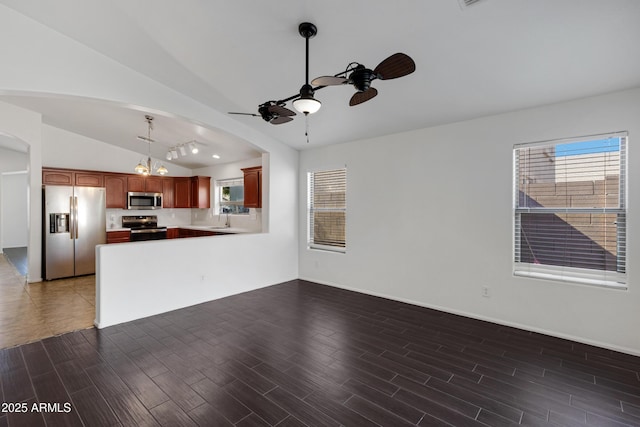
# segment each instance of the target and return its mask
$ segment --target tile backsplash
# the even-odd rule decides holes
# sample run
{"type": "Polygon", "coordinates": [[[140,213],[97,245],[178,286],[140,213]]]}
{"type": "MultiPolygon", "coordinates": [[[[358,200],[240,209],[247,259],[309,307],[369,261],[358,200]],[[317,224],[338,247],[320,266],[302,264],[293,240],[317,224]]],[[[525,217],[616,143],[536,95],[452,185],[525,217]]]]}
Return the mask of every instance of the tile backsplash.
{"type": "Polygon", "coordinates": [[[158,218],[158,224],[161,226],[184,225],[191,225],[191,209],[180,209],[166,208],[168,209],[148,210],[134,210],[112,209],[107,209],[106,211],[107,229],[122,228],[122,216],[143,215],[156,215],[158,218]]]}
{"type": "MultiPolygon", "coordinates": [[[[106,209],[107,229],[117,229],[122,227],[122,216],[145,215],[156,215],[158,218],[158,226],[212,225],[224,225],[226,221],[226,215],[222,215],[214,214],[212,209],[197,209],[165,208],[167,209],[149,210],[138,210],[106,209]]],[[[229,215],[229,219],[231,226],[251,231],[259,232],[262,228],[262,214],[261,209],[250,209],[250,213],[246,215],[229,215]]]]}

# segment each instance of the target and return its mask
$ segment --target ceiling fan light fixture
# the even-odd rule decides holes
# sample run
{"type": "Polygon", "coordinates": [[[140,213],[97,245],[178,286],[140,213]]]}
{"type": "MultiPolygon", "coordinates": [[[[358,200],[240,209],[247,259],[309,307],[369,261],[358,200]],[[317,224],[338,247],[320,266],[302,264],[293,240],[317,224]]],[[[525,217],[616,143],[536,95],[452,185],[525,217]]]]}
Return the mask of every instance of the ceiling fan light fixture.
{"type": "Polygon", "coordinates": [[[321,106],[321,102],[313,97],[314,92],[311,86],[306,84],[300,89],[300,98],[293,101],[293,107],[298,111],[306,115],[315,113],[319,110],[321,106]]]}

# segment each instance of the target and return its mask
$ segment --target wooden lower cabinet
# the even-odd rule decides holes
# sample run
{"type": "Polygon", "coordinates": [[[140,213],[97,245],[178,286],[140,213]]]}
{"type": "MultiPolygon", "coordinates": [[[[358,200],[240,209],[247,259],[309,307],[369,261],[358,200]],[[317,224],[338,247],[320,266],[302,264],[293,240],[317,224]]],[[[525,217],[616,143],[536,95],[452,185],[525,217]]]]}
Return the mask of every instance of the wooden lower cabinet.
{"type": "Polygon", "coordinates": [[[107,231],[107,244],[116,243],[120,243],[129,242],[130,240],[130,231],[126,230],[120,230],[118,231],[107,231]]]}
{"type": "Polygon", "coordinates": [[[210,236],[214,236],[223,233],[218,233],[214,231],[202,230],[191,229],[181,228],[177,228],[177,237],[180,238],[199,237],[210,236]]]}
{"type": "Polygon", "coordinates": [[[171,239],[178,238],[179,236],[179,229],[177,228],[168,228],[166,233],[167,239],[171,239]]]}

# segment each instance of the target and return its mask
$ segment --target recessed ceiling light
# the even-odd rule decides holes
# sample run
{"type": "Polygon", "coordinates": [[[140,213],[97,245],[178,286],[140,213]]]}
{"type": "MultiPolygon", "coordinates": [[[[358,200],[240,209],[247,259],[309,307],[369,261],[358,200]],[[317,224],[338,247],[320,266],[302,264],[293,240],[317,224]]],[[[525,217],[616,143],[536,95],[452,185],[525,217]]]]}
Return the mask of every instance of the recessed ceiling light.
{"type": "Polygon", "coordinates": [[[220,156],[217,154],[213,154],[212,157],[216,159],[220,159],[220,156]]]}

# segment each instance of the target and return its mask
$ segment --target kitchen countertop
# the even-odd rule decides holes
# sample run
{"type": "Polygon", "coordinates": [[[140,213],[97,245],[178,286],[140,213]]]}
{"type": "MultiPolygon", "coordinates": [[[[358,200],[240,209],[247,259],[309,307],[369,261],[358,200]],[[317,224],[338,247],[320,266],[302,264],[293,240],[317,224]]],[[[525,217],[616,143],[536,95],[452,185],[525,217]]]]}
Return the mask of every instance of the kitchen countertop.
{"type": "Polygon", "coordinates": [[[184,226],[167,226],[167,228],[180,228],[198,230],[211,231],[223,233],[249,233],[252,231],[245,229],[234,227],[225,227],[206,225],[192,225],[184,226]]]}

